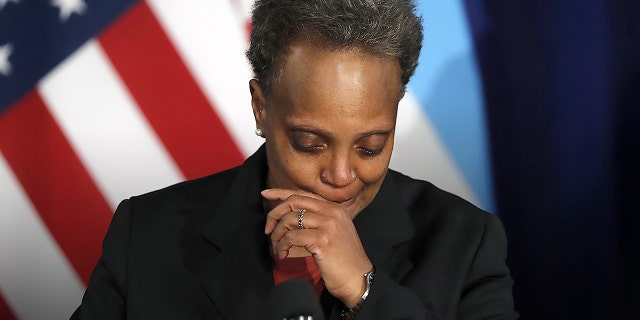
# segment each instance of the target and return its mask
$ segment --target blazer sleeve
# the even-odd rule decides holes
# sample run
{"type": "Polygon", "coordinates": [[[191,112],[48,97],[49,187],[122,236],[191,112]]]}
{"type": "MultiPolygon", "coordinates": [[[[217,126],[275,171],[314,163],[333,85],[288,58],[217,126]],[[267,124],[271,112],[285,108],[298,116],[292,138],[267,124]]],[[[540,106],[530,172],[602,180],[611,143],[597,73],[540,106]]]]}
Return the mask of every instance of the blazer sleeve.
{"type": "Polygon", "coordinates": [[[385,273],[376,271],[376,273],[371,291],[357,317],[357,319],[404,320],[440,320],[430,313],[421,302],[417,294],[409,288],[402,286],[385,273]]]}
{"type": "Polygon", "coordinates": [[[463,290],[459,308],[458,319],[493,319],[498,320],[517,319],[519,315],[515,310],[512,292],[513,281],[506,263],[507,253],[507,241],[505,232],[501,222],[497,217],[487,214],[485,217],[484,232],[469,270],[463,290]]]}
{"type": "Polygon", "coordinates": [[[91,275],[89,283],[82,300],[81,304],[71,317],[72,320],[89,319],[125,319],[125,305],[127,257],[130,234],[130,200],[124,200],[119,205],[113,217],[102,246],[102,254],[96,266],[91,275]]]}
{"type": "MultiPolygon", "coordinates": [[[[483,236],[477,245],[476,253],[471,263],[459,301],[456,320],[478,320],[482,319],[505,320],[517,319],[519,313],[515,312],[512,291],[512,281],[506,263],[507,248],[505,232],[499,219],[492,215],[487,214],[485,219],[483,236]]],[[[360,312],[357,319],[410,319],[441,320],[442,318],[428,309],[413,290],[400,284],[384,272],[376,273],[371,292],[360,312]]]]}

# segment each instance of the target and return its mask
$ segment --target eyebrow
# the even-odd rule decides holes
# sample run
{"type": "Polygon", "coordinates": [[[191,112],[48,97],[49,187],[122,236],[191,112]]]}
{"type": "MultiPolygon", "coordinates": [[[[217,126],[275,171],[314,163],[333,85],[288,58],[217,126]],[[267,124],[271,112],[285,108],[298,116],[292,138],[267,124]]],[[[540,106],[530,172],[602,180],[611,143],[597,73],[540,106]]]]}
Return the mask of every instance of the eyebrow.
{"type": "MultiPolygon", "coordinates": [[[[294,131],[302,131],[312,133],[320,136],[327,139],[333,139],[333,135],[329,132],[323,129],[308,125],[296,124],[289,122],[287,123],[289,130],[294,131]]],[[[394,127],[388,129],[384,128],[380,128],[367,131],[360,133],[356,136],[356,140],[360,139],[364,137],[375,135],[386,135],[390,134],[394,127]]]]}

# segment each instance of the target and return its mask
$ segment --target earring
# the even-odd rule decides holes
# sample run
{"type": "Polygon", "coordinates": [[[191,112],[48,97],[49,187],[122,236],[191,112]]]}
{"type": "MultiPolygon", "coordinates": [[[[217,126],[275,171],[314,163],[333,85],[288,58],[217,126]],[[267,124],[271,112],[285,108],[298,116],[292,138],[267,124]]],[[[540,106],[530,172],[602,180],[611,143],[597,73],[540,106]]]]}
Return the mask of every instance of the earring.
{"type": "Polygon", "coordinates": [[[263,137],[263,131],[261,129],[257,128],[255,131],[255,134],[258,136],[263,137]]]}

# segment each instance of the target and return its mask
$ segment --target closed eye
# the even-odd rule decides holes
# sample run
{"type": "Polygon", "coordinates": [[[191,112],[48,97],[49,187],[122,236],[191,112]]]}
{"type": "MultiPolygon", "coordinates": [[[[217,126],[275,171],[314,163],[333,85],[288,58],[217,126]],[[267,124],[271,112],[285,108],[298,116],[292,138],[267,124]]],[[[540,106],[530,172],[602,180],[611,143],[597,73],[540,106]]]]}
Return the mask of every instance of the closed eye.
{"type": "Polygon", "coordinates": [[[306,153],[315,153],[321,151],[326,144],[323,138],[316,134],[311,132],[305,131],[296,130],[291,133],[290,139],[291,144],[295,150],[306,153]]]}
{"type": "Polygon", "coordinates": [[[381,154],[384,150],[387,141],[390,136],[390,133],[386,132],[384,133],[376,133],[368,135],[359,139],[358,144],[356,150],[366,157],[375,157],[381,154]]]}
{"type": "Polygon", "coordinates": [[[384,148],[376,149],[372,149],[361,147],[359,147],[358,150],[363,156],[368,157],[373,157],[377,156],[381,154],[384,148]]]}

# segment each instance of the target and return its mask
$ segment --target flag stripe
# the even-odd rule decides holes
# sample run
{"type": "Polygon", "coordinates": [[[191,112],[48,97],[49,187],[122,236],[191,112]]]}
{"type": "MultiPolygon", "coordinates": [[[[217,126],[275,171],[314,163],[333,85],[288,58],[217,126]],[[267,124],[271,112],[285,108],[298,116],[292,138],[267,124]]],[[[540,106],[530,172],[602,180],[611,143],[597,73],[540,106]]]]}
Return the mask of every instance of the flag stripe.
{"type": "Polygon", "coordinates": [[[252,77],[252,72],[244,53],[248,45],[247,25],[248,14],[231,1],[175,1],[153,0],[147,2],[158,19],[194,78],[211,104],[215,106],[215,112],[224,122],[245,157],[252,154],[264,140],[254,135],[255,123],[252,112],[248,82],[252,77]]]}
{"type": "Polygon", "coordinates": [[[0,293],[0,319],[11,320],[15,320],[16,318],[4,299],[4,298],[1,292],[0,293]]]}
{"type": "Polygon", "coordinates": [[[142,2],[133,8],[100,37],[100,42],[118,72],[131,91],[132,95],[185,176],[191,178],[202,176],[240,164],[243,160],[243,156],[223,124],[217,116],[182,62],[174,48],[146,3],[142,2]]]}
{"type": "Polygon", "coordinates": [[[250,21],[250,16],[251,10],[254,0],[230,0],[235,7],[237,7],[239,11],[243,14],[245,22],[246,21],[250,21]]]}
{"type": "Polygon", "coordinates": [[[0,118],[0,147],[8,162],[40,216],[83,281],[88,282],[90,274],[100,255],[100,244],[110,221],[111,209],[97,188],[78,157],[73,150],[36,91],[32,91],[17,103],[0,118]]]}
{"type": "Polygon", "coordinates": [[[0,255],[2,262],[0,269],[0,289],[15,316],[20,319],[64,319],[69,317],[71,311],[76,307],[84,289],[84,285],[69,262],[52,237],[13,173],[0,152],[0,201],[3,205],[0,214],[0,255]]]}
{"type": "Polygon", "coordinates": [[[409,91],[400,102],[397,117],[394,150],[391,160],[390,167],[398,169],[413,177],[427,180],[443,189],[454,193],[473,203],[478,203],[478,199],[459,169],[454,163],[451,156],[426,113],[422,109],[414,94],[409,91]],[[420,141],[420,146],[416,147],[415,141],[420,141]]]}
{"type": "MultiPolygon", "coordinates": [[[[0,289],[14,316],[20,319],[67,319],[80,302],[84,289],[84,285],[36,211],[1,152],[0,153],[0,201],[2,205],[0,212],[0,257],[2,258],[0,266],[0,289]]],[[[0,319],[7,319],[1,310],[0,319]]],[[[43,179],[40,183],[47,183],[43,179]]]]}
{"type": "Polygon", "coordinates": [[[113,209],[123,199],[173,184],[184,179],[179,169],[140,111],[97,42],[92,40],[87,43],[43,79],[39,86],[41,94],[51,112],[113,209]]]}
{"type": "Polygon", "coordinates": [[[454,1],[425,0],[418,3],[418,11],[423,15],[425,40],[416,73],[409,84],[409,88],[429,118],[443,145],[447,150],[451,160],[476,196],[475,204],[488,211],[494,212],[490,159],[488,151],[487,131],[485,127],[484,105],[480,80],[468,24],[465,14],[464,1],[460,0],[454,1]]]}

